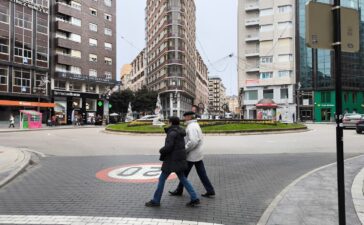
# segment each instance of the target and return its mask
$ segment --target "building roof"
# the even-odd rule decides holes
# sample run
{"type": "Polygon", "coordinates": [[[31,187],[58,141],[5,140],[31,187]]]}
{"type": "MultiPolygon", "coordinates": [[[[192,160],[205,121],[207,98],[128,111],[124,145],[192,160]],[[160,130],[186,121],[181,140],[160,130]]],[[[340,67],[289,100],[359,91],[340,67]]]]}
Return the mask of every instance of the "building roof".
{"type": "Polygon", "coordinates": [[[130,64],[124,64],[121,70],[121,78],[125,76],[126,75],[131,74],[132,70],[132,65],[130,64]]]}

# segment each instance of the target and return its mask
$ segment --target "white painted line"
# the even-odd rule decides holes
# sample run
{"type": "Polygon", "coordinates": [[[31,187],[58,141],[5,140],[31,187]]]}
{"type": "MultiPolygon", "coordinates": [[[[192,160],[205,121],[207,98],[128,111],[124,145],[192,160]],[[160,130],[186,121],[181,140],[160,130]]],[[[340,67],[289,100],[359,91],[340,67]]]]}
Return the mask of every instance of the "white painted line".
{"type": "Polygon", "coordinates": [[[362,224],[364,224],[364,193],[363,195],[364,189],[364,185],[363,187],[364,181],[364,167],[357,175],[354,180],[351,190],[353,202],[358,216],[362,224]]]}
{"type": "Polygon", "coordinates": [[[112,224],[116,225],[120,224],[129,225],[185,225],[191,224],[196,225],[223,225],[219,224],[200,222],[193,221],[173,220],[162,219],[144,218],[137,218],[115,217],[96,217],[74,216],[46,216],[30,215],[26,216],[22,215],[0,215],[0,224],[51,224],[74,225],[99,225],[112,224]]]}

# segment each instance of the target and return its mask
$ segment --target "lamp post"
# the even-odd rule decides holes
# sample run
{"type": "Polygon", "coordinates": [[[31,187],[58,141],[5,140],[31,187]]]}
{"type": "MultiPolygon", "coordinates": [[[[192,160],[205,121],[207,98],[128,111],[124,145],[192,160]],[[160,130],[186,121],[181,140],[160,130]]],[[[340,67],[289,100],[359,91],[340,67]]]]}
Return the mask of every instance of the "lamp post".
{"type": "Polygon", "coordinates": [[[33,89],[33,92],[38,94],[38,102],[37,111],[40,112],[40,102],[41,94],[46,94],[47,86],[50,81],[46,78],[45,79],[43,78],[40,82],[38,86],[33,89]]]}

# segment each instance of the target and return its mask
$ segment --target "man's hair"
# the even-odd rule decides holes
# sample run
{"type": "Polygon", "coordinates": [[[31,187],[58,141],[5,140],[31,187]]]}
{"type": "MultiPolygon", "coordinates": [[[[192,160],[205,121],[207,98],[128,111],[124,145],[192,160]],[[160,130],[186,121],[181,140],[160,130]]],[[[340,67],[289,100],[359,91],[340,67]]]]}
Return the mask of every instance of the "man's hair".
{"type": "Polygon", "coordinates": [[[177,117],[173,117],[175,116],[169,118],[169,122],[173,125],[180,125],[180,119],[177,117]]]}

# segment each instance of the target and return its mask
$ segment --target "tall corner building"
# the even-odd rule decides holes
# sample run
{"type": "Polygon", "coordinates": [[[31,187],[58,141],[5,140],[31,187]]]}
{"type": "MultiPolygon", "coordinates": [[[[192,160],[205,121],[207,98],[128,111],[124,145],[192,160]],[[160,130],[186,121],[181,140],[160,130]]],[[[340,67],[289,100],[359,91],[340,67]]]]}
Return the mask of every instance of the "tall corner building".
{"type": "MultiPolygon", "coordinates": [[[[198,54],[196,48],[196,10],[194,0],[147,0],[146,13],[146,47],[145,51],[147,64],[145,73],[147,85],[151,90],[159,91],[163,108],[163,112],[166,117],[171,116],[181,116],[185,112],[190,111],[196,100],[196,90],[200,84],[205,82],[207,88],[207,70],[202,69],[204,75],[201,81],[196,81],[198,62],[198,54]]],[[[205,95],[201,101],[206,102],[208,93],[204,93],[205,95]]]]}
{"type": "Polygon", "coordinates": [[[240,92],[243,96],[242,111],[245,119],[268,119],[292,121],[296,116],[295,91],[295,84],[296,80],[295,71],[295,0],[281,0],[277,1],[267,0],[238,0],[238,84],[240,92]]]}
{"type": "Polygon", "coordinates": [[[116,72],[116,0],[60,0],[58,1],[50,1],[50,21],[51,33],[50,44],[51,48],[50,71],[52,79],[52,89],[55,106],[55,113],[61,124],[70,124],[76,113],[82,115],[84,124],[92,121],[92,117],[108,115],[108,102],[104,94],[115,86],[116,72]]]}
{"type": "Polygon", "coordinates": [[[18,121],[19,110],[41,110],[45,119],[49,109],[53,107],[51,103],[48,80],[49,74],[49,0],[25,1],[18,1],[0,0],[0,121],[8,121],[10,114],[13,114],[18,121]]]}
{"type": "MultiPolygon", "coordinates": [[[[329,50],[317,49],[313,49],[306,47],[305,32],[305,8],[306,0],[298,0],[297,15],[297,30],[298,34],[296,39],[297,69],[297,80],[299,88],[297,91],[298,101],[298,116],[303,121],[308,121],[324,122],[335,121],[336,106],[335,101],[336,97],[335,88],[334,57],[333,52],[329,50]]],[[[359,10],[360,18],[360,51],[357,53],[342,53],[342,81],[343,91],[342,95],[343,103],[343,111],[347,113],[364,113],[364,17],[364,0],[346,0],[341,2],[342,6],[357,9],[359,10]]],[[[320,0],[317,2],[330,3],[330,0],[320,0]]]]}

